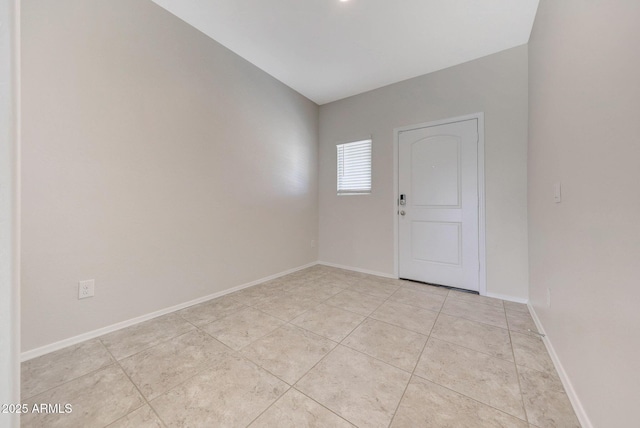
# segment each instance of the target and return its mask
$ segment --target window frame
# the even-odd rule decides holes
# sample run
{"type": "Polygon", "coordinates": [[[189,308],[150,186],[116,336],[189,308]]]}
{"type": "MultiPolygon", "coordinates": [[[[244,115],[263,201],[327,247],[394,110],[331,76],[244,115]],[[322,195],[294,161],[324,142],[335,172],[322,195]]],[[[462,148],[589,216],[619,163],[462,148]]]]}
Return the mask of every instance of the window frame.
{"type": "MultiPolygon", "coordinates": [[[[372,182],[373,170],[372,166],[373,154],[373,141],[372,137],[336,144],[336,188],[337,196],[362,195],[370,195],[372,192],[372,182]],[[368,151],[363,155],[352,155],[351,162],[360,162],[368,160],[368,177],[360,177],[364,173],[351,173],[351,180],[363,180],[368,181],[368,188],[348,188],[347,184],[344,179],[341,179],[341,170],[344,171],[345,157],[345,148],[354,145],[364,145],[368,145],[368,151]]],[[[355,148],[355,150],[364,150],[364,148],[355,148]]],[[[346,174],[343,171],[342,177],[346,174]]]]}

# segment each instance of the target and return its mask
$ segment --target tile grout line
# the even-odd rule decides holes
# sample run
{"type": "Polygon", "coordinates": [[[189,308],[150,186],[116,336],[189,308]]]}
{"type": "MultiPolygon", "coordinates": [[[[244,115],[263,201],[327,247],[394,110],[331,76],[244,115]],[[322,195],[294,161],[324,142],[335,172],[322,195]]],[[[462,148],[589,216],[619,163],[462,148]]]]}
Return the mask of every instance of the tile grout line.
{"type": "MultiPolygon", "coordinates": [[[[520,397],[525,415],[525,419],[527,423],[531,423],[529,420],[529,415],[524,400],[524,396],[522,386],[520,379],[520,374],[518,368],[518,364],[515,356],[515,352],[510,328],[508,328],[509,337],[511,345],[511,350],[513,355],[514,361],[514,367],[520,393],[520,397]]],[[[509,320],[507,314],[507,310],[505,307],[505,317],[507,322],[507,326],[510,327],[509,320]]]]}
{"type": "Polygon", "coordinates": [[[442,304],[441,308],[436,317],[430,331],[426,341],[421,350],[417,360],[411,373],[409,379],[399,400],[392,415],[392,417],[388,425],[389,428],[392,424],[396,416],[401,403],[405,396],[412,379],[415,375],[415,371],[420,362],[420,361],[430,339],[437,322],[439,318],[446,299],[450,293],[450,290],[442,304]]]}
{"type": "Polygon", "coordinates": [[[323,404],[317,401],[303,392],[293,386],[292,385],[292,389],[303,395],[323,408],[335,415],[349,424],[353,426],[358,427],[354,423],[348,420],[334,411],[327,407],[323,404]]]}
{"type": "MultiPolygon", "coordinates": [[[[525,417],[524,421],[529,424],[528,415],[524,403],[524,399],[518,371],[517,368],[517,364],[513,347],[513,341],[511,335],[511,329],[510,329],[506,306],[505,306],[503,300],[503,310],[507,327],[506,329],[509,336],[510,345],[511,351],[513,358],[513,364],[515,369],[516,377],[518,384],[520,395],[520,402],[521,402],[525,417]]],[[[487,404],[491,407],[497,410],[522,420],[522,419],[495,407],[491,405],[487,404]]]]}
{"type": "MultiPolygon", "coordinates": [[[[400,368],[378,358],[365,353],[344,344],[343,343],[351,334],[365,322],[368,320],[372,320],[380,322],[418,334],[428,337],[421,351],[420,356],[424,350],[439,316],[449,293],[449,290],[446,296],[439,294],[433,294],[437,296],[444,297],[445,298],[440,306],[440,310],[436,312],[432,310],[417,306],[409,305],[419,309],[432,311],[437,313],[436,319],[428,335],[426,335],[392,324],[370,317],[376,311],[383,305],[388,302],[394,302],[391,297],[403,288],[411,290],[411,288],[407,288],[400,284],[391,294],[384,298],[366,293],[362,293],[351,289],[352,286],[367,278],[361,278],[352,284],[347,284],[349,288],[343,289],[343,291],[350,291],[365,295],[383,299],[381,303],[367,315],[360,314],[346,309],[325,303],[328,300],[333,296],[321,301],[313,308],[306,310],[299,315],[284,323],[299,328],[301,328],[314,334],[337,343],[335,347],[319,360],[296,381],[290,388],[292,388],[306,396],[308,396],[296,388],[297,383],[303,378],[332,353],[336,349],[340,346],[344,346],[346,348],[387,365],[402,371],[410,375],[409,379],[405,388],[405,392],[410,382],[416,367],[420,359],[419,356],[411,373],[404,369],[400,368]],[[333,341],[333,340],[291,323],[292,320],[297,318],[305,313],[315,309],[320,304],[325,304],[332,307],[347,311],[365,318],[362,321],[352,329],[338,342],[333,341]]],[[[345,418],[337,414],[330,409],[310,397],[312,400],[333,413],[345,420],[345,418]]],[[[265,411],[276,403],[282,396],[281,396],[268,407],[265,411]]],[[[404,396],[404,392],[396,407],[396,411],[401,401],[404,396]]],[[[275,375],[260,365],[256,364],[260,367],[275,376],[275,375]]],[[[391,422],[395,416],[395,410],[391,418],[391,422]]],[[[307,284],[301,284],[293,289],[303,286],[307,284]]],[[[262,338],[274,332],[274,330],[266,335],[261,337],[262,338]]],[[[286,383],[288,382],[285,381],[276,376],[279,379],[286,383]]],[[[249,344],[242,348],[244,348],[251,345],[249,344]]],[[[347,422],[353,424],[353,423],[347,420],[347,422]]],[[[403,303],[399,302],[395,302],[397,303],[403,303]]],[[[277,328],[283,327],[281,326],[277,328]]]]}
{"type": "MultiPolygon", "coordinates": [[[[120,361],[115,358],[109,349],[105,345],[105,348],[114,359],[115,362],[123,373],[138,392],[144,401],[158,418],[165,427],[168,426],[153,407],[147,398],[142,392],[138,386],[124,369],[120,363],[120,361]]],[[[145,403],[143,405],[133,410],[120,418],[110,422],[107,426],[114,423],[123,418],[127,417],[127,416],[143,407],[144,407],[145,403]]]]}
{"type": "MultiPolygon", "coordinates": [[[[470,348],[464,345],[446,340],[439,337],[434,336],[433,339],[453,345],[462,348],[475,352],[506,362],[513,363],[516,361],[514,360],[510,360],[496,356],[485,351],[481,351],[473,348],[470,348]]],[[[509,339],[511,343],[511,338],[509,338],[509,339]]],[[[443,314],[446,315],[448,314],[443,314]]],[[[513,349],[512,352],[513,354],[513,349]]]]}
{"type": "Polygon", "coordinates": [[[449,297],[450,297],[454,300],[467,303],[478,304],[485,306],[502,309],[505,309],[504,305],[504,301],[500,299],[485,296],[477,295],[475,293],[453,292],[461,294],[465,296],[475,296],[481,298],[481,297],[497,300],[501,300],[503,304],[499,306],[486,303],[481,300],[476,301],[472,302],[467,298],[463,298],[459,296],[456,296],[450,293],[449,297]]]}
{"type": "MultiPolygon", "coordinates": [[[[149,406],[154,412],[165,426],[168,426],[164,421],[159,415],[156,410],[150,402],[153,401],[161,396],[166,394],[171,391],[183,385],[192,379],[204,372],[210,369],[213,363],[209,361],[203,368],[167,390],[160,394],[152,400],[149,401],[141,392],[141,394],[149,406]]],[[[196,327],[197,329],[218,342],[223,345],[227,349],[230,354],[246,360],[255,365],[252,361],[248,360],[237,351],[231,348],[206,332],[196,327]]],[[[139,390],[136,384],[130,379],[133,384],[139,390]]],[[[128,375],[125,370],[125,375],[129,376],[128,375]]]]}
{"type": "MultiPolygon", "coordinates": [[[[214,339],[233,351],[243,358],[247,358],[240,354],[241,350],[249,346],[255,342],[271,334],[283,326],[283,325],[290,324],[290,322],[274,316],[265,312],[260,309],[254,306],[262,303],[264,303],[260,301],[252,305],[247,305],[249,304],[239,302],[245,307],[230,311],[228,314],[227,314],[219,318],[211,320],[211,321],[201,325],[201,326],[196,325],[185,319],[185,320],[193,325],[199,330],[203,332],[214,339]],[[281,325],[250,342],[240,348],[236,350],[224,343],[208,332],[202,328],[206,326],[223,319],[238,313],[238,312],[250,308],[260,312],[268,316],[278,320],[285,323],[281,325]]],[[[292,294],[278,287],[273,291],[279,291],[292,294]]],[[[303,286],[306,282],[310,282],[312,280],[307,280],[293,289],[303,286]]],[[[263,368],[263,367],[248,359],[247,360],[259,367],[263,368]]],[[[297,316],[299,316],[312,309],[309,309],[297,316]]],[[[288,384],[287,382],[279,378],[277,378],[283,381],[288,384]]],[[[269,373],[273,375],[270,371],[269,373]]],[[[269,297],[264,298],[268,299],[269,297]]],[[[296,316],[294,319],[298,317],[296,316]]]]}
{"type": "MultiPolygon", "coordinates": [[[[411,375],[419,378],[444,388],[464,397],[469,399],[482,405],[493,409],[503,414],[510,416],[528,423],[526,410],[523,402],[523,408],[525,411],[525,420],[522,419],[514,415],[496,407],[492,405],[481,401],[475,398],[461,392],[453,389],[447,386],[421,376],[415,373],[415,367],[414,369],[414,373],[411,375]]],[[[515,362],[515,354],[514,356],[514,361],[504,360],[500,359],[507,362],[513,363],[516,368],[516,375],[517,373],[517,365],[515,362]]],[[[483,353],[478,351],[453,343],[453,345],[459,346],[476,352],[483,353]]],[[[427,342],[427,345],[431,337],[433,330],[432,328],[429,339],[427,342]]],[[[445,315],[452,316],[443,312],[439,312],[445,315]]],[[[432,338],[436,340],[442,340],[438,338],[434,337],[432,338]]],[[[438,319],[434,323],[434,329],[438,319]]],[[[520,392],[520,396],[522,400],[522,392],[520,392]]],[[[513,354],[513,348],[511,348],[512,352],[513,354]]],[[[482,354],[492,356],[484,353],[482,354]]],[[[509,338],[511,343],[511,337],[509,338]]],[[[519,384],[518,383],[520,389],[520,382],[519,384]]],[[[508,329],[506,330],[510,333],[508,329]]],[[[446,341],[445,341],[447,343],[451,343],[446,341]]],[[[506,313],[505,316],[506,319],[506,313]]],[[[426,349],[426,343],[425,346],[426,349]]],[[[518,380],[519,383],[519,377],[518,380]]]]}
{"type": "MultiPolygon", "coordinates": [[[[131,354],[127,355],[121,357],[120,360],[136,355],[160,344],[165,343],[177,337],[181,336],[194,330],[195,329],[190,329],[183,332],[173,335],[169,337],[165,337],[152,345],[147,346],[131,354]]],[[[168,316],[174,314],[184,321],[191,325],[191,326],[196,327],[195,325],[178,314],[176,313],[179,311],[175,311],[160,316],[156,318],[144,322],[151,322],[159,320],[168,316]]],[[[122,329],[115,332],[106,334],[97,338],[115,359],[112,352],[108,348],[108,347],[103,341],[103,337],[104,337],[117,332],[122,332],[127,330],[127,328],[136,327],[144,323],[140,323],[133,326],[122,329]]]]}
{"type": "Polygon", "coordinates": [[[293,388],[291,385],[287,384],[290,387],[279,396],[268,406],[253,419],[246,425],[247,428],[249,427],[258,419],[272,407],[293,388]]]}
{"type": "MultiPolygon", "coordinates": [[[[192,322],[177,314],[184,320],[196,328],[149,347],[134,354],[121,358],[121,360],[116,359],[106,346],[102,344],[112,357],[116,363],[134,386],[146,403],[165,427],[168,426],[150,402],[154,400],[148,400],[147,398],[142,392],[138,386],[124,369],[120,363],[120,361],[141,353],[152,348],[168,342],[172,340],[187,334],[198,331],[203,333],[210,337],[214,340],[219,343],[232,353],[236,353],[236,351],[221,342],[200,328],[192,322]]],[[[187,382],[210,368],[211,363],[207,363],[203,368],[167,390],[159,394],[157,398],[171,391],[187,382]]],[[[144,405],[139,408],[134,410],[121,418],[117,419],[119,420],[140,409],[144,405]]],[[[116,421],[110,422],[112,423],[117,422],[116,421]]]]}
{"type": "Polygon", "coordinates": [[[458,395],[477,403],[482,406],[487,407],[508,416],[529,424],[533,426],[525,420],[512,414],[477,399],[455,390],[447,386],[426,378],[418,374],[414,374],[413,376],[427,382],[431,383],[458,395]]]}
{"type": "MultiPolygon", "coordinates": [[[[109,363],[95,369],[72,378],[65,381],[47,389],[27,397],[20,397],[20,401],[30,400],[39,396],[40,395],[53,390],[74,381],[82,378],[88,375],[94,374],[110,366],[114,365],[116,361],[111,354],[106,348],[103,343],[97,338],[89,340],[98,340],[100,344],[111,357],[112,359],[109,363]]],[[[76,344],[71,346],[77,346],[76,344]]],[[[84,341],[80,343],[85,343],[84,341]]]]}
{"type": "MultiPolygon", "coordinates": [[[[308,374],[334,351],[340,346],[343,346],[347,348],[365,356],[373,359],[394,368],[402,371],[408,373],[407,371],[399,368],[393,365],[374,357],[343,344],[344,341],[358,328],[365,322],[369,319],[380,321],[369,317],[389,300],[402,286],[399,286],[394,292],[386,298],[374,309],[368,315],[358,314],[356,315],[364,316],[363,320],[346,334],[337,344],[334,348],[323,357],[306,372],[300,377],[292,387],[304,395],[307,396],[304,392],[299,390],[296,386],[300,380],[304,378],[308,374]]],[[[358,426],[344,417],[336,413],[332,410],[317,401],[311,397],[308,397],[312,400],[348,422],[353,425],[358,426]]],[[[407,387],[409,383],[411,378],[410,376],[407,387]]],[[[406,391],[406,385],[405,388],[406,391]]],[[[393,414],[392,417],[393,420],[393,414]]]]}
{"type": "MultiPolygon", "coordinates": [[[[89,341],[95,340],[99,342],[102,347],[109,355],[112,359],[109,363],[75,377],[69,379],[52,387],[25,398],[21,398],[21,401],[26,400],[30,400],[40,395],[73,382],[89,375],[91,375],[103,370],[111,366],[118,365],[130,381],[131,380],[126,372],[119,363],[120,361],[141,353],[147,350],[194,331],[193,329],[163,341],[130,355],[123,357],[119,360],[117,359],[102,341],[100,336],[94,339],[90,339],[89,341]]],[[[133,385],[138,389],[136,384],[133,385]]],[[[71,346],[78,346],[79,344],[71,346]]],[[[110,423],[116,422],[114,421],[110,423]]]]}
{"type": "MultiPolygon", "coordinates": [[[[364,317],[364,319],[352,329],[338,342],[333,343],[337,343],[335,347],[321,358],[308,370],[302,375],[298,379],[292,386],[295,390],[299,392],[308,397],[308,395],[296,388],[296,386],[299,382],[302,379],[306,376],[323,361],[331,354],[341,345],[351,349],[345,345],[342,345],[342,342],[348,338],[352,333],[366,321],[370,317],[362,314],[356,314],[364,317]]],[[[315,402],[339,417],[352,425],[357,426],[357,425],[347,419],[343,416],[337,413],[311,397],[308,398],[312,399],[315,402]]],[[[388,298],[384,300],[374,309],[370,312],[373,313],[388,300],[388,298]]],[[[366,356],[371,357],[359,351],[354,350],[354,351],[366,356]]],[[[355,312],[347,311],[355,314],[355,312]]],[[[337,309],[342,309],[341,307],[337,309]]],[[[391,365],[390,365],[392,367],[396,367],[391,365]]]]}
{"type": "MultiPolygon", "coordinates": [[[[305,313],[315,309],[318,305],[323,304],[349,312],[360,316],[364,316],[364,319],[356,326],[339,342],[337,344],[332,351],[329,352],[322,358],[310,369],[302,375],[298,381],[308,374],[312,370],[334,350],[340,345],[344,346],[349,349],[381,362],[382,363],[403,371],[406,373],[409,373],[405,370],[400,368],[380,359],[352,348],[342,343],[345,340],[359,327],[366,321],[369,319],[385,323],[392,326],[405,329],[405,330],[424,335],[423,333],[417,332],[407,329],[403,327],[392,324],[385,321],[375,319],[370,316],[383,305],[388,302],[395,303],[404,304],[401,302],[397,302],[390,299],[395,293],[403,288],[408,289],[414,291],[418,291],[408,287],[404,287],[401,285],[396,288],[393,293],[382,299],[385,299],[373,310],[367,315],[360,314],[340,307],[331,305],[325,302],[339,293],[337,293],[323,300],[315,300],[319,303],[313,308],[308,309],[303,312],[290,320],[285,322],[285,324],[289,324],[295,327],[304,329],[304,330],[316,335],[332,341],[336,343],[333,339],[327,338],[312,331],[308,330],[304,328],[291,323],[292,321],[305,313]]],[[[430,331],[424,346],[421,352],[421,355],[424,350],[430,338],[438,318],[444,306],[444,300],[438,312],[418,306],[410,305],[418,309],[424,310],[428,310],[434,312],[438,314],[435,321],[434,320],[434,325],[430,331]]],[[[378,298],[382,297],[374,295],[368,293],[364,293],[351,289],[351,285],[352,286],[356,284],[363,279],[361,278],[352,284],[347,284],[347,288],[343,288],[341,292],[344,291],[350,291],[359,293],[378,298]]],[[[467,396],[456,391],[450,390],[452,391],[463,396],[481,404],[492,408],[506,415],[513,416],[503,411],[492,406],[486,404],[467,396]]],[[[335,414],[333,411],[302,392],[295,387],[296,383],[287,390],[294,389],[312,400],[318,404],[332,413],[335,414]]],[[[415,370],[420,359],[418,359],[410,376],[414,376],[421,377],[416,375],[415,374],[415,370]]],[[[504,328],[480,322],[479,323],[493,327],[504,329],[504,328]]],[[[302,284],[291,290],[294,290],[308,284],[302,284]]],[[[491,305],[483,304],[484,306],[488,306],[492,307],[497,308],[495,305],[491,305]]],[[[410,381],[410,379],[405,388],[405,393],[410,381]]],[[[397,409],[402,399],[402,397],[396,408],[397,412],[397,409]]],[[[473,320],[467,320],[473,322],[477,322],[479,321],[473,320]]],[[[451,293],[447,293],[447,296],[445,296],[445,302],[448,295],[451,293]]],[[[437,296],[443,296],[440,294],[433,294],[437,296]]],[[[447,389],[451,390],[450,389],[441,385],[439,385],[447,389]]],[[[395,411],[392,420],[395,416],[396,412],[395,411]]],[[[340,415],[336,415],[343,419],[340,415]]],[[[265,370],[262,366],[258,365],[265,370]]],[[[428,379],[424,379],[430,382],[428,379]]],[[[472,303],[470,302],[464,302],[467,303],[472,303]]],[[[273,333],[271,332],[266,335],[273,333]]],[[[482,303],[481,301],[477,303],[482,303]]],[[[453,316],[452,314],[448,316],[453,316]]],[[[275,400],[273,404],[271,405],[275,404],[275,400]]],[[[320,279],[316,278],[315,280],[320,279]]],[[[486,354],[490,356],[492,355],[486,354]]],[[[461,300],[465,299],[458,299],[461,300]]],[[[504,305],[503,308],[504,311],[504,305]]],[[[404,398],[404,392],[403,395],[404,398]]]]}
{"type": "Polygon", "coordinates": [[[124,360],[128,358],[136,356],[142,353],[158,346],[166,343],[177,338],[196,331],[198,327],[194,326],[195,328],[178,334],[165,339],[138,351],[132,354],[124,356],[119,359],[117,359],[104,343],[100,339],[100,337],[97,338],[103,345],[114,359],[114,361],[119,361],[124,360]]]}
{"type": "MultiPolygon", "coordinates": [[[[507,327],[505,327],[489,323],[489,322],[471,319],[464,316],[465,315],[454,314],[444,311],[442,312],[446,315],[454,316],[476,322],[504,329],[508,329],[508,324],[506,322],[507,319],[506,314],[506,310],[504,304],[500,307],[492,305],[484,304],[481,302],[471,302],[461,299],[455,297],[451,297],[451,301],[455,301],[469,305],[475,306],[476,304],[480,304],[485,308],[492,308],[495,310],[502,310],[500,314],[505,315],[505,324],[507,327]]],[[[446,300],[443,306],[443,310],[446,304],[446,300]]],[[[447,296],[447,300],[448,300],[450,296],[447,296]]]]}
{"type": "MultiPolygon", "coordinates": [[[[352,425],[354,424],[317,401],[296,388],[294,386],[330,354],[334,351],[347,336],[367,319],[367,317],[353,329],[339,342],[338,342],[315,333],[291,323],[291,321],[314,309],[322,303],[334,296],[332,296],[320,302],[315,307],[307,310],[287,321],[283,325],[289,325],[306,331],[333,342],[335,346],[321,358],[309,369],[303,374],[292,384],[290,384],[284,380],[272,373],[261,365],[253,361],[249,360],[278,379],[287,384],[290,387],[272,403],[268,406],[255,418],[246,426],[248,427],[271,408],[288,392],[293,389],[302,394],[330,412],[340,418],[346,421],[352,425]]],[[[281,326],[276,329],[248,344],[241,349],[243,349],[260,339],[265,337],[282,327],[281,326]]],[[[295,288],[298,288],[307,285],[303,283],[295,288]]]]}

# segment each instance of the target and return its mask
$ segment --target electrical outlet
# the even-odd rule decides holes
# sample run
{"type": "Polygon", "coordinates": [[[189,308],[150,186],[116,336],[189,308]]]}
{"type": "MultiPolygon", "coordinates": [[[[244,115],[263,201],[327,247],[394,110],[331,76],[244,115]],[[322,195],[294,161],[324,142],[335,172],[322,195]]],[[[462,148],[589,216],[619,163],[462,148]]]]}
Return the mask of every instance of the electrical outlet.
{"type": "Polygon", "coordinates": [[[547,307],[550,307],[551,305],[551,288],[547,288],[547,307]]]}
{"type": "Polygon", "coordinates": [[[92,297],[94,296],[95,280],[91,279],[92,280],[87,280],[79,281],[78,294],[78,299],[82,299],[92,297]]]}

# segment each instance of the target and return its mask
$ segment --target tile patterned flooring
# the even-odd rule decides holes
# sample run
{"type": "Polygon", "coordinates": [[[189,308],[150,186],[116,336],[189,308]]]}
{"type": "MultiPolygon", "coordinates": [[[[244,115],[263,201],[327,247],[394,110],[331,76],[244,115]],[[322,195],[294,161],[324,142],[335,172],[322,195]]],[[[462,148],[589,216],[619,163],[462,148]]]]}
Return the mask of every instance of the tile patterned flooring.
{"type": "Polygon", "coordinates": [[[514,428],[580,427],[542,340],[527,330],[536,328],[526,306],[413,282],[382,278],[323,266],[316,266],[22,363],[23,403],[72,403],[72,414],[27,414],[22,417],[23,427],[354,427],[497,427],[514,428]]]}

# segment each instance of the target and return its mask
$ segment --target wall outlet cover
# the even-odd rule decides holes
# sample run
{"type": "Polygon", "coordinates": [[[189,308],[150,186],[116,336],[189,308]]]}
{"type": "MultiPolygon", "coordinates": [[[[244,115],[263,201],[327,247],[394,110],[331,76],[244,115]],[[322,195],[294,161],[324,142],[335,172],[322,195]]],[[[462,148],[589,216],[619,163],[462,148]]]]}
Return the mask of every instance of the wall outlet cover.
{"type": "Polygon", "coordinates": [[[95,286],[95,282],[94,278],[89,280],[85,280],[79,281],[78,292],[78,299],[82,299],[94,296],[95,286]]]}

